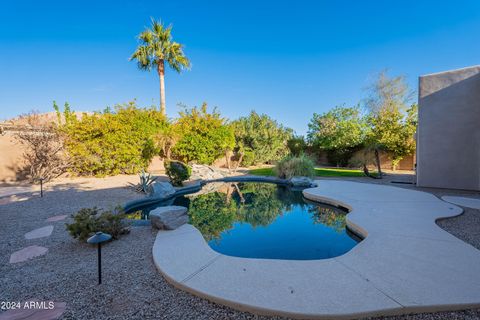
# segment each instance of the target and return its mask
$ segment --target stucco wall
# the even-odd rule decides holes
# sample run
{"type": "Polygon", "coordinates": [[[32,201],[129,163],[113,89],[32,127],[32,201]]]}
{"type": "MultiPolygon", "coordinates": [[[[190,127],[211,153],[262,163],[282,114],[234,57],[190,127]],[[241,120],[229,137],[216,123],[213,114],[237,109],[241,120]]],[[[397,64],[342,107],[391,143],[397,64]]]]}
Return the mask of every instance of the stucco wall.
{"type": "Polygon", "coordinates": [[[16,174],[23,163],[22,160],[22,154],[24,150],[21,145],[15,142],[14,136],[9,133],[0,136],[0,182],[7,182],[16,180],[16,174]]]}
{"type": "Polygon", "coordinates": [[[417,131],[417,186],[476,190],[480,190],[480,65],[467,68],[423,76],[419,80],[419,119],[417,131]]]}

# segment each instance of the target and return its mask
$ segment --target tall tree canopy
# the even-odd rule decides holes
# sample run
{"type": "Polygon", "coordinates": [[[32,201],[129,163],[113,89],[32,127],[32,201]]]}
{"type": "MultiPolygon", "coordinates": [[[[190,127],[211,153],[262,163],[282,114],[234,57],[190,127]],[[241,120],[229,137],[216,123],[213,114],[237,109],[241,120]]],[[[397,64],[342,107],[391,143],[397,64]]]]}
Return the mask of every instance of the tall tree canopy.
{"type": "Polygon", "coordinates": [[[407,84],[404,76],[391,77],[384,71],[379,74],[377,78],[369,88],[369,96],[365,101],[365,106],[368,112],[367,121],[370,129],[368,133],[367,145],[378,153],[379,149],[384,150],[391,154],[394,169],[404,157],[415,153],[415,140],[414,135],[416,130],[417,114],[417,105],[413,104],[409,105],[412,97],[412,93],[407,84]]]}
{"type": "Polygon", "coordinates": [[[129,60],[135,60],[139,69],[149,71],[155,68],[160,78],[160,111],[164,114],[166,113],[165,98],[165,86],[164,82],[165,68],[165,62],[174,70],[179,73],[183,70],[190,68],[190,62],[183,52],[183,45],[173,41],[171,33],[172,26],[165,27],[162,23],[151,18],[151,28],[146,28],[138,37],[140,43],[135,51],[129,60]]]}
{"type": "Polygon", "coordinates": [[[314,113],[313,117],[308,125],[308,131],[307,138],[310,144],[315,148],[319,150],[327,151],[329,156],[329,161],[341,165],[346,165],[353,151],[364,142],[366,129],[365,122],[361,115],[359,106],[353,107],[342,107],[338,106],[327,112],[322,114],[314,113]]]}
{"type": "Polygon", "coordinates": [[[232,127],[235,134],[236,142],[236,151],[243,155],[242,160],[244,165],[250,165],[270,162],[280,159],[288,154],[289,150],[287,144],[289,140],[293,135],[292,130],[283,126],[265,114],[261,115],[253,111],[246,117],[242,117],[232,122],[232,127]]]}

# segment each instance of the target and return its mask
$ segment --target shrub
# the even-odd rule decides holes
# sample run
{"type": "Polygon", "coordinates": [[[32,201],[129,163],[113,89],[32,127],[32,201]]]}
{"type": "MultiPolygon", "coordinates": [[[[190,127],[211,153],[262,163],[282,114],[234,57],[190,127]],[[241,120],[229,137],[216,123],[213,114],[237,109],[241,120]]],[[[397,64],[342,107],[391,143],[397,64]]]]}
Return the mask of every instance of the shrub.
{"type": "Polygon", "coordinates": [[[266,115],[260,115],[253,111],[246,117],[242,117],[232,122],[232,126],[234,131],[236,142],[236,151],[244,155],[242,159],[242,164],[246,166],[276,161],[287,155],[289,151],[287,146],[287,142],[292,136],[292,130],[284,127],[271,118],[266,115]]]}
{"type": "MultiPolygon", "coordinates": [[[[147,167],[153,157],[158,151],[153,141],[153,136],[162,128],[168,125],[166,117],[153,108],[148,109],[138,108],[134,101],[124,105],[117,105],[113,111],[108,108],[102,112],[91,114],[84,113],[80,120],[66,107],[64,113],[65,122],[61,128],[66,137],[66,149],[72,159],[71,171],[80,175],[95,175],[99,176],[121,174],[134,174],[147,167]]],[[[59,108],[56,108],[57,112],[60,118],[59,108]]]]}
{"type": "Polygon", "coordinates": [[[225,155],[225,152],[234,148],[235,140],[232,128],[228,126],[225,119],[214,109],[210,114],[207,110],[207,105],[205,102],[201,108],[194,107],[180,112],[180,117],[174,125],[177,131],[183,134],[172,150],[173,157],[185,162],[195,162],[205,164],[211,164],[221,156],[225,155]]]}
{"type": "Polygon", "coordinates": [[[191,167],[182,162],[178,161],[166,161],[165,164],[165,168],[167,176],[169,177],[171,181],[174,186],[182,186],[184,181],[189,179],[191,174],[191,167]]]}
{"type": "Polygon", "coordinates": [[[66,228],[72,237],[84,242],[91,236],[100,231],[111,235],[113,239],[117,239],[122,235],[128,233],[129,229],[127,225],[124,221],[124,214],[117,213],[109,211],[103,211],[95,207],[93,208],[84,208],[80,210],[75,214],[72,215],[74,222],[70,224],[66,224],[66,228]]]}
{"type": "Polygon", "coordinates": [[[134,189],[136,192],[143,193],[147,193],[152,183],[156,181],[157,177],[152,176],[150,173],[146,173],[143,169],[139,175],[140,180],[138,184],[129,183],[130,187],[134,189]]]}
{"type": "Polygon", "coordinates": [[[26,120],[26,125],[24,130],[17,131],[14,136],[17,142],[24,147],[25,151],[22,156],[25,165],[17,175],[20,179],[26,178],[33,183],[38,183],[42,178],[45,183],[61,175],[67,170],[69,163],[68,157],[64,153],[64,140],[54,123],[49,123],[42,119],[40,115],[36,113],[31,113],[21,117],[26,120]]]}
{"type": "Polygon", "coordinates": [[[295,156],[299,156],[305,152],[306,151],[307,145],[303,136],[294,136],[286,142],[289,150],[291,154],[295,156]]]}
{"type": "Polygon", "coordinates": [[[297,156],[288,156],[279,161],[275,167],[275,171],[276,175],[280,178],[287,179],[291,178],[295,176],[300,176],[313,177],[315,174],[314,162],[308,157],[304,155],[297,156]]]}

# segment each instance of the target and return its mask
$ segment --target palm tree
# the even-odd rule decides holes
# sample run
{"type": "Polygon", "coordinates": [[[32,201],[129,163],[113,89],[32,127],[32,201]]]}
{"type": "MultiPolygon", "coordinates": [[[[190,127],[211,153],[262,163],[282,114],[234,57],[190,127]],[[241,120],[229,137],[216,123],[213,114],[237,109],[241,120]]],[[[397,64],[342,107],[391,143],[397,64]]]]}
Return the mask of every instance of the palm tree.
{"type": "Polygon", "coordinates": [[[151,18],[151,28],[146,28],[138,37],[140,43],[129,61],[136,60],[139,69],[149,71],[156,67],[160,80],[160,109],[163,114],[166,114],[165,101],[165,86],[164,82],[165,66],[165,62],[174,70],[179,73],[183,70],[190,68],[190,62],[183,52],[183,45],[173,41],[171,34],[172,26],[165,27],[162,23],[151,18]]]}

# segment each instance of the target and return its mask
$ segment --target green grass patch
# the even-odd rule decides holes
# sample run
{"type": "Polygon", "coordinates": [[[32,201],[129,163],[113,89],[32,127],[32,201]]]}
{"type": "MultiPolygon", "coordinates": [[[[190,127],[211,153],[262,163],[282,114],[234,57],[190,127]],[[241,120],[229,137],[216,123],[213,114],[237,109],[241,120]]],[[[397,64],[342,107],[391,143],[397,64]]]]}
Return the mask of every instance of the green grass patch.
{"type": "MultiPolygon", "coordinates": [[[[362,170],[356,169],[332,168],[315,168],[315,175],[321,177],[364,177],[365,175],[362,170]]],[[[249,170],[249,174],[253,175],[264,176],[275,176],[272,166],[271,168],[262,168],[249,170]]]]}

